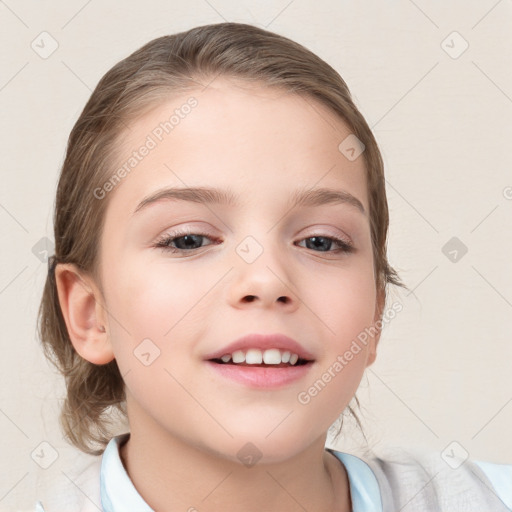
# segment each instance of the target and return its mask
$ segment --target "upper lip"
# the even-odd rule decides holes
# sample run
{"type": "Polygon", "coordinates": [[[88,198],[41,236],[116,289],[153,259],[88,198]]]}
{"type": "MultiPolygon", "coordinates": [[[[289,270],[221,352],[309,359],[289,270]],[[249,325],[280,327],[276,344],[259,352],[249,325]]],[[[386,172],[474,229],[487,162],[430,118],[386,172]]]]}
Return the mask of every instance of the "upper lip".
{"type": "Polygon", "coordinates": [[[274,348],[289,351],[298,355],[300,359],[310,360],[314,360],[314,356],[298,342],[288,336],[281,334],[259,334],[255,333],[244,336],[221,348],[209,354],[204,358],[208,360],[221,358],[224,354],[231,354],[238,350],[247,350],[253,348],[264,350],[274,348]]]}

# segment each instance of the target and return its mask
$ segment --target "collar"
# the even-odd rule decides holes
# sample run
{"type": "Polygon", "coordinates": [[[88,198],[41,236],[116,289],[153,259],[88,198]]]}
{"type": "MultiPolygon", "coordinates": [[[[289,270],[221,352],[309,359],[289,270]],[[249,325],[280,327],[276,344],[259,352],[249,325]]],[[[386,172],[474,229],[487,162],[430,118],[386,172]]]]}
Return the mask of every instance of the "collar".
{"type": "Polygon", "coordinates": [[[373,472],[366,462],[354,455],[326,448],[327,450],[338,458],[345,467],[348,474],[352,505],[353,512],[366,512],[370,510],[374,512],[382,512],[383,508],[380,490],[377,479],[373,472]]]}
{"type": "Polygon", "coordinates": [[[134,512],[154,512],[142,498],[135,488],[124,467],[121,459],[119,449],[124,442],[129,438],[130,433],[125,433],[111,439],[104,451],[102,458],[100,477],[100,491],[102,508],[104,512],[117,512],[127,510],[134,512]]]}

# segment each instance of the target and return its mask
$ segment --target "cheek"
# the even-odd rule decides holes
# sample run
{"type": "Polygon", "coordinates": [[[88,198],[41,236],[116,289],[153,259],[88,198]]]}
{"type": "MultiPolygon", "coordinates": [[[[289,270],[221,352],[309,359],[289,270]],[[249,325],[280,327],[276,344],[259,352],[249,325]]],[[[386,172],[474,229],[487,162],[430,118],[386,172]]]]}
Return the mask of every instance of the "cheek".
{"type": "Polygon", "coordinates": [[[296,398],[298,406],[304,415],[323,419],[323,426],[327,429],[350,402],[357,390],[366,367],[369,348],[373,342],[372,332],[375,310],[375,286],[373,281],[371,268],[361,268],[359,272],[353,272],[353,267],[350,272],[340,272],[329,280],[322,281],[324,285],[323,293],[317,294],[315,304],[320,321],[315,321],[324,331],[323,351],[319,359],[317,371],[298,393],[296,398]]]}
{"type": "Polygon", "coordinates": [[[173,269],[163,258],[161,262],[135,262],[126,258],[109,275],[105,285],[108,311],[111,315],[111,333],[114,352],[119,365],[124,372],[140,366],[140,361],[136,360],[137,354],[150,352],[158,355],[153,368],[157,367],[165,361],[168,368],[173,367],[173,362],[191,356],[194,352],[201,326],[207,321],[207,304],[211,304],[205,298],[212,287],[218,279],[218,273],[201,270],[202,279],[197,279],[198,271],[181,271],[175,263],[173,269]]]}
{"type": "Polygon", "coordinates": [[[316,317],[315,323],[323,327],[328,340],[325,344],[325,349],[330,353],[344,351],[358,335],[373,324],[376,304],[376,292],[372,262],[365,260],[354,261],[345,268],[333,270],[329,269],[328,273],[311,275],[307,278],[310,282],[309,286],[302,285],[299,289],[312,290],[309,296],[302,299],[312,304],[310,308],[316,317]]]}
{"type": "Polygon", "coordinates": [[[182,272],[172,269],[164,263],[146,264],[139,265],[126,263],[119,267],[110,279],[110,304],[125,325],[127,330],[134,336],[161,338],[173,328],[177,322],[187,314],[198,303],[208,290],[207,281],[192,280],[189,272],[182,272]]]}
{"type": "MultiPolygon", "coordinates": [[[[174,374],[173,361],[182,361],[185,354],[191,350],[192,343],[187,335],[187,322],[198,321],[194,316],[194,305],[204,293],[196,284],[192,284],[188,276],[178,272],[171,272],[161,264],[150,265],[131,262],[126,258],[108,277],[105,288],[108,309],[111,314],[110,329],[114,354],[127,388],[136,401],[150,410],[162,406],[163,401],[179,402],[184,392],[170,374],[174,374]]],[[[181,375],[176,375],[179,381],[183,380],[181,375]]]]}

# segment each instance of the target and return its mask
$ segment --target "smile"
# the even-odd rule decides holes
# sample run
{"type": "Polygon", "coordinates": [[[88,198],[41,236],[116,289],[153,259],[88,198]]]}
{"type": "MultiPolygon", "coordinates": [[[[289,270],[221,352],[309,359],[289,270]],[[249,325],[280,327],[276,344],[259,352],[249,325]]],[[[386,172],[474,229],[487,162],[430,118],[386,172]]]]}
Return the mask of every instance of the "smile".
{"type": "Polygon", "coordinates": [[[307,360],[299,358],[299,355],[288,350],[281,350],[277,348],[273,348],[262,350],[256,348],[252,348],[247,350],[237,350],[230,354],[225,354],[220,358],[212,359],[215,363],[222,364],[251,365],[265,366],[270,365],[276,367],[300,365],[306,364],[307,360]]]}
{"type": "MultiPolygon", "coordinates": [[[[231,361],[225,362],[220,359],[205,360],[206,365],[213,373],[216,379],[219,377],[253,389],[268,390],[273,390],[285,387],[305,377],[309,372],[315,361],[307,361],[299,358],[293,366],[290,362],[277,364],[259,363],[249,363],[245,362],[235,363],[231,361]]],[[[236,356],[236,351],[232,356],[236,356]]]]}

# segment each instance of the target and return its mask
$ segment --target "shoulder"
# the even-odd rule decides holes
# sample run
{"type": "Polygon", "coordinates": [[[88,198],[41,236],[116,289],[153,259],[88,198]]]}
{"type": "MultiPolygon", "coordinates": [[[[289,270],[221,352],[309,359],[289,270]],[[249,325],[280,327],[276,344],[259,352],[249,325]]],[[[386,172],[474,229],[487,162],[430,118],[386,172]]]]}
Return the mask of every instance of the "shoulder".
{"type": "MultiPolygon", "coordinates": [[[[128,437],[130,433],[125,433],[112,438],[101,455],[94,457],[77,470],[61,471],[62,475],[60,479],[47,494],[48,498],[36,504],[34,512],[95,512],[102,511],[106,507],[110,510],[135,510],[132,506],[143,501],[138,495],[123,467],[119,452],[119,448],[128,437]]],[[[148,510],[147,505],[135,509],[140,510],[148,510]]]]}
{"type": "Polygon", "coordinates": [[[507,507],[512,510],[512,464],[501,464],[484,461],[475,460],[474,462],[484,473],[487,478],[492,484],[493,488],[507,507]]]}
{"type": "Polygon", "coordinates": [[[98,512],[98,510],[102,510],[100,492],[101,456],[97,456],[93,461],[78,469],[62,472],[61,477],[48,492],[44,502],[39,501],[35,506],[34,512],[61,512],[64,510],[67,512],[98,512]]]}
{"type": "Polygon", "coordinates": [[[395,447],[389,447],[384,450],[380,450],[378,454],[370,450],[356,456],[345,454],[345,459],[338,457],[346,466],[350,477],[350,472],[363,475],[368,482],[368,468],[376,479],[383,512],[401,510],[402,512],[460,510],[475,511],[487,510],[509,512],[512,505],[512,465],[497,464],[458,458],[452,451],[449,458],[438,452],[421,451],[417,449],[407,450],[395,447]],[[366,470],[356,471],[362,462],[366,466],[366,470]],[[359,461],[355,464],[350,464],[355,459],[359,461]]]}

